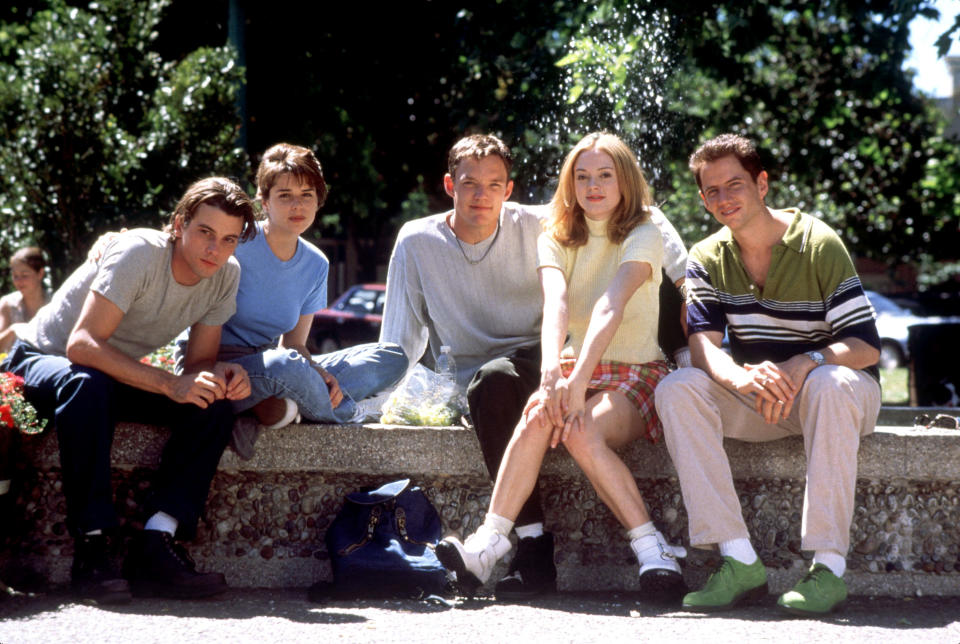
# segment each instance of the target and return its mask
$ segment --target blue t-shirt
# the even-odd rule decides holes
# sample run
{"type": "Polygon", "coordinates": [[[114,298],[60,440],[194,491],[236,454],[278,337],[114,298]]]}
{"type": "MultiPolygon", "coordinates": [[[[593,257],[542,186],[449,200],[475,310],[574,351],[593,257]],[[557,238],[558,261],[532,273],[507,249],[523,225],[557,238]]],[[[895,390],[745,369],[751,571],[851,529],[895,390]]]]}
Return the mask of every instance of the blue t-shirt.
{"type": "Polygon", "coordinates": [[[319,248],[300,238],[294,255],[289,261],[281,261],[270,249],[260,223],[255,238],[239,245],[235,254],[241,266],[236,313],[222,328],[221,344],[257,347],[275,344],[279,337],[295,327],[301,315],[311,314],[326,306],[327,282],[329,262],[319,248]]]}

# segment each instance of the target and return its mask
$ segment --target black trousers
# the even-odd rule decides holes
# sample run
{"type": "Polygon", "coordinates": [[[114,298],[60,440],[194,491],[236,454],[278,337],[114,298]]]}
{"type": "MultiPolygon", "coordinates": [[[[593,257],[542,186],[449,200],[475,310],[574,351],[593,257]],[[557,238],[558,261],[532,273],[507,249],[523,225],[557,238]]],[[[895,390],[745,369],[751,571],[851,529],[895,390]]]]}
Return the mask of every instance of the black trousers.
{"type": "Polygon", "coordinates": [[[150,393],[118,382],[101,371],[75,365],[63,357],[47,355],[22,342],[16,342],[3,367],[25,378],[25,396],[41,414],[53,418],[57,432],[69,531],[76,536],[91,530],[115,527],[117,521],[113,504],[110,457],[115,425],[119,421],[133,421],[168,426],[173,433],[163,449],[160,466],[153,483],[146,515],[162,510],[179,521],[178,536],[189,539],[193,537],[221,456],[231,436],[234,415],[229,400],[220,400],[204,409],[192,404],[179,404],[161,394],[150,393]]]}
{"type": "MultiPolygon", "coordinates": [[[[495,479],[506,448],[520,419],[525,404],[540,382],[541,353],[539,344],[519,349],[512,355],[495,359],[483,365],[474,376],[467,389],[467,395],[471,417],[489,473],[495,479]]],[[[514,523],[519,526],[544,521],[538,480],[533,491],[521,509],[514,523]]]]}

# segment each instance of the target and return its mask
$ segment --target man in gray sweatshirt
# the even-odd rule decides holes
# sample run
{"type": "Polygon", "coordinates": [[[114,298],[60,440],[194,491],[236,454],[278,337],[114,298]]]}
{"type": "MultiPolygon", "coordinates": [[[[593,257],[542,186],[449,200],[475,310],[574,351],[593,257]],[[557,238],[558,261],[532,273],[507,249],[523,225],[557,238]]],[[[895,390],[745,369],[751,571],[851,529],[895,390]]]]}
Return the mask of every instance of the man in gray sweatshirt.
{"type": "MultiPolygon", "coordinates": [[[[459,140],[450,151],[443,186],[454,202],[453,210],[407,222],[399,232],[389,266],[381,341],[399,343],[413,366],[429,350],[434,362],[442,345],[450,346],[457,365],[459,383],[466,386],[470,413],[490,475],[494,476],[526,401],[539,385],[542,300],[537,271],[537,238],[542,229],[539,216],[532,209],[507,201],[514,185],[509,176],[513,158],[507,146],[493,135],[472,135],[459,140]]],[[[495,586],[499,598],[537,595],[555,588],[552,535],[543,532],[543,511],[536,486],[516,520],[519,545],[507,577],[495,586]]]]}

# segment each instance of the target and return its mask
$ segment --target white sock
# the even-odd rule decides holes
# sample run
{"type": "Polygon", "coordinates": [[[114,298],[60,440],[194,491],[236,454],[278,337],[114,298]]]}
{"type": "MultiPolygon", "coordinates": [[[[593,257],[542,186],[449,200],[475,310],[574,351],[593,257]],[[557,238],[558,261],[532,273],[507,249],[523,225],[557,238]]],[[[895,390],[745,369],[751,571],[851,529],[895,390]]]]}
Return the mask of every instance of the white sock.
{"type": "Polygon", "coordinates": [[[719,543],[719,549],[722,556],[728,556],[746,565],[750,565],[757,561],[758,557],[748,538],[739,538],[719,543]]]}
{"type": "Polygon", "coordinates": [[[103,533],[102,529],[94,529],[96,530],[87,531],[84,536],[91,536],[102,535],[103,533]]]}
{"type": "Polygon", "coordinates": [[[498,515],[491,512],[487,512],[484,521],[483,525],[492,530],[495,531],[504,536],[508,536],[514,525],[514,521],[498,515]]]}
{"type": "Polygon", "coordinates": [[[813,564],[822,564],[829,568],[837,577],[842,577],[846,568],[845,557],[836,551],[826,550],[814,552],[813,564]]]}
{"type": "Polygon", "coordinates": [[[652,521],[648,521],[648,522],[627,531],[627,537],[632,541],[650,535],[655,535],[656,529],[652,521]]]}
{"type": "Polygon", "coordinates": [[[674,360],[678,367],[683,368],[692,366],[690,351],[688,347],[684,346],[674,354],[674,360]]]}
{"type": "Polygon", "coordinates": [[[163,512],[157,512],[149,519],[144,527],[145,530],[153,530],[166,532],[173,536],[175,535],[178,525],[178,520],[171,516],[163,512]]]}
{"type": "Polygon", "coordinates": [[[0,496],[8,493],[10,489],[11,481],[9,480],[0,480],[0,496]]]}
{"type": "Polygon", "coordinates": [[[517,526],[514,528],[518,538],[520,539],[531,538],[536,538],[542,536],[544,533],[544,525],[541,521],[536,523],[529,524],[522,526],[517,526]]]}

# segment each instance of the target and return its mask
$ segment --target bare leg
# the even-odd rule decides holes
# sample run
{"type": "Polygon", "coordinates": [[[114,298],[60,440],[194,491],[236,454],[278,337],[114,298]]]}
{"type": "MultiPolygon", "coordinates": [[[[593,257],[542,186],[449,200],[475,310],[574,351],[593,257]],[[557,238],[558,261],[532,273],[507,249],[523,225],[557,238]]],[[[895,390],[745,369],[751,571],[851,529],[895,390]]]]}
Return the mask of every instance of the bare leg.
{"type": "Polygon", "coordinates": [[[644,431],[644,424],[639,412],[624,395],[615,392],[605,391],[592,396],[586,403],[585,426],[583,430],[571,432],[565,443],[566,448],[590,481],[600,498],[627,530],[631,529],[649,522],[650,518],[641,495],[631,472],[614,450],[641,437],[644,431]]]}
{"type": "Polygon", "coordinates": [[[522,417],[513,434],[502,459],[495,483],[489,511],[495,514],[514,521],[536,485],[543,458],[549,446],[551,427],[545,414],[538,413],[527,419],[522,417]]]}

